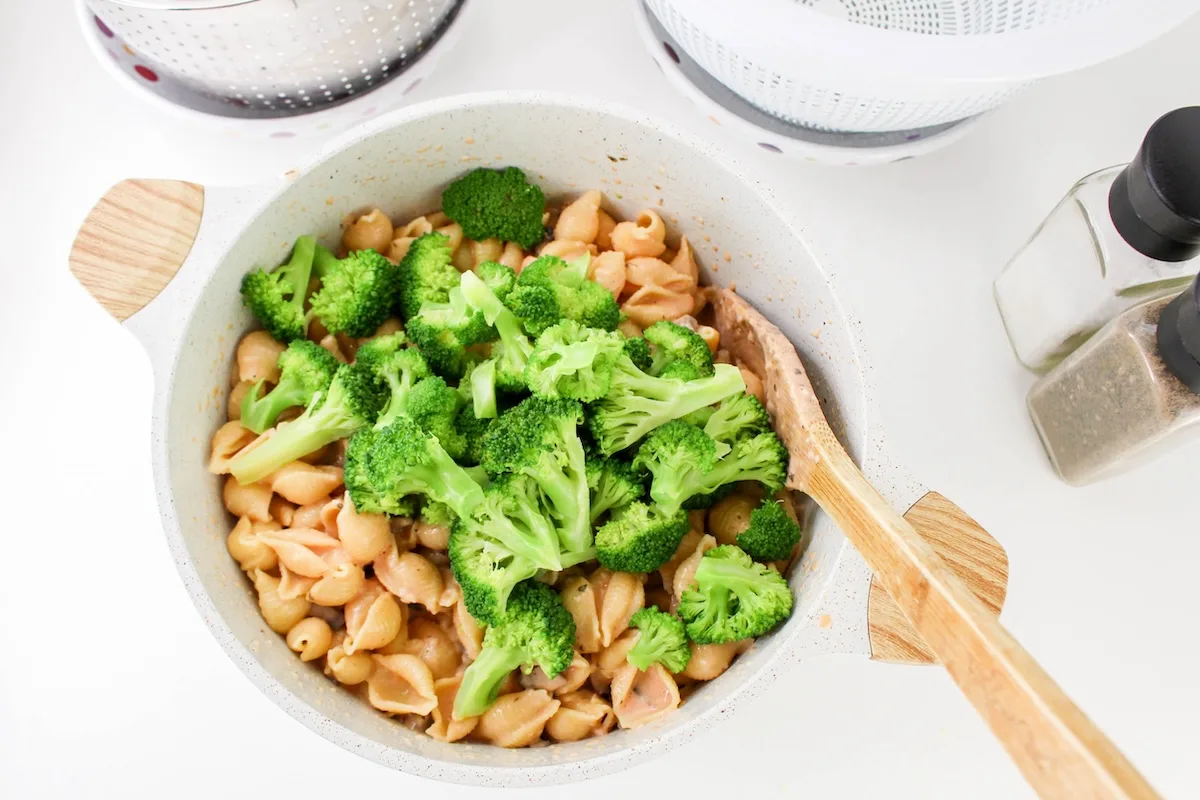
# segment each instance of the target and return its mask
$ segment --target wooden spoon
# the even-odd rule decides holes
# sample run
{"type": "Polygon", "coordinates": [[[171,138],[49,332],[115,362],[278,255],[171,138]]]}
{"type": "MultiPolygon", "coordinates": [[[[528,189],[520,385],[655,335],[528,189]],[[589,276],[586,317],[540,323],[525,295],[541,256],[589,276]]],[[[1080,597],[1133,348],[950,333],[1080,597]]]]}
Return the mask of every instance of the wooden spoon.
{"type": "Polygon", "coordinates": [[[1149,783],[1086,716],[899,513],[893,510],[862,474],[836,438],[823,413],[795,347],[780,330],[731,290],[715,290],[712,301],[722,342],[764,380],[767,409],[772,413],[778,432],[791,454],[788,487],[807,493],[829,514],[867,561],[875,576],[1003,745],[1034,789],[1044,798],[1159,798],[1149,783]]]}

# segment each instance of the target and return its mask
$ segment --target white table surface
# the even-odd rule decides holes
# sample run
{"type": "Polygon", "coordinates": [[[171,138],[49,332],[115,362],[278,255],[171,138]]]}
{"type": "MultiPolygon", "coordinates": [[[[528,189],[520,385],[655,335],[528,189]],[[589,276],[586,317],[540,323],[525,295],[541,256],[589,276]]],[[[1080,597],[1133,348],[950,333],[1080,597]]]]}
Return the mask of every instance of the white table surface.
{"type": "MultiPolygon", "coordinates": [[[[724,135],[666,83],[637,39],[627,4],[572,0],[475,0],[460,43],[413,100],[479,89],[538,88],[591,94],[643,108],[727,145],[771,182],[805,228],[818,256],[841,265],[873,346],[887,421],[899,451],[928,483],[957,501],[1005,543],[1012,565],[1004,622],[1167,797],[1200,795],[1200,652],[1193,585],[1200,552],[1194,504],[1198,446],[1185,447],[1136,472],[1084,489],[1069,488],[1054,477],[1023,411],[1029,382],[1009,352],[988,288],[999,267],[1075,179],[1096,168],[1129,159],[1147,125],[1163,111],[1198,101],[1200,20],[1107,65],[1036,87],[985,119],[966,139],[935,155],[884,167],[857,170],[792,164],[724,135]]],[[[101,192],[123,177],[174,177],[214,184],[272,180],[300,160],[299,148],[217,140],[147,107],[99,71],[85,50],[67,2],[2,2],[0,12],[0,95],[6,99],[0,130],[0,360],[0,473],[6,498],[0,516],[0,798],[255,798],[477,797],[479,790],[427,783],[352,756],[301,727],[258,692],[225,657],[192,609],[159,535],[148,456],[152,375],[138,345],[93,303],[65,269],[75,227],[101,192]]],[[[654,763],[566,790],[574,799],[673,795],[838,798],[1015,798],[1031,792],[943,671],[828,657],[805,663],[728,723],[654,763]]],[[[565,797],[563,789],[546,789],[528,797],[565,797]]]]}

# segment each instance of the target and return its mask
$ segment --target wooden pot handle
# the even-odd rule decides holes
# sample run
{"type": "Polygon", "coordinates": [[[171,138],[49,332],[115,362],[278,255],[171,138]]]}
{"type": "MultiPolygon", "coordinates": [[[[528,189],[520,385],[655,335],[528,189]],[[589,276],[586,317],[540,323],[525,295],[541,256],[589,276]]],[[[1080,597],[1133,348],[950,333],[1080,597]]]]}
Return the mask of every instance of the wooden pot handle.
{"type": "Polygon", "coordinates": [[[123,321],[152,301],[173,278],[188,256],[199,229],[204,203],[204,187],[183,181],[131,179],[115,184],[93,207],[78,231],[69,256],[69,270],[99,303],[119,321],[123,321]]]}
{"type": "Polygon", "coordinates": [[[868,482],[822,420],[823,430],[810,430],[810,468],[802,486],[840,526],[876,574],[878,580],[1009,753],[1037,793],[1046,798],[1158,798],[1150,784],[1073,702],[999,621],[991,609],[972,592],[913,526],[892,508],[868,482]]]}
{"type": "MultiPolygon", "coordinates": [[[[999,614],[1005,600],[1008,576],[1008,558],[1003,546],[963,510],[941,494],[931,491],[920,498],[903,516],[909,523],[993,614],[999,614]]],[[[868,603],[868,628],[872,660],[911,664],[936,664],[937,659],[877,578],[872,578],[868,603]]]]}

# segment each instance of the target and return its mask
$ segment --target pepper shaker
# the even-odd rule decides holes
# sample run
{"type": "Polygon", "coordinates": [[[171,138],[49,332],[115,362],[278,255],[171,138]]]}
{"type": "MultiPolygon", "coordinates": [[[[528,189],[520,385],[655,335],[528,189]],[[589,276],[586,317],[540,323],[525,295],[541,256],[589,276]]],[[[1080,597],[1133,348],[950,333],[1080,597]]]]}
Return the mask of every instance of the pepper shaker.
{"type": "Polygon", "coordinates": [[[994,284],[995,296],[1008,337],[1020,361],[1035,372],[1046,372],[1078,347],[1109,320],[1125,310],[1146,300],[1178,293],[1200,269],[1200,141],[1200,107],[1187,107],[1171,111],[1152,124],[1132,162],[1091,173],[1077,183],[1009,262],[994,284]]]}
{"type": "Polygon", "coordinates": [[[1071,484],[1083,484],[1133,465],[1182,440],[1183,428],[1200,434],[1200,372],[1200,278],[1178,296],[1145,301],[1119,315],[1035,384],[1027,398],[1030,413],[1051,461],[1060,475],[1071,484]]]}

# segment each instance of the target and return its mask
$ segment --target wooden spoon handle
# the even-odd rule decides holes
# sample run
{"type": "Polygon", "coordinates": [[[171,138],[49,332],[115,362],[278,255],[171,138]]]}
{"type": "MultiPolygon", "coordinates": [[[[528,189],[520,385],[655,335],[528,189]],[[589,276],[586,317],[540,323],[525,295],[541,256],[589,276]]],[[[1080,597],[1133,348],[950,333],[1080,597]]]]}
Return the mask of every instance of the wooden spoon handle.
{"type": "Polygon", "coordinates": [[[903,517],[886,504],[831,434],[814,436],[817,446],[803,487],[839,525],[867,561],[875,575],[1003,745],[1036,791],[1045,798],[1158,798],[1150,784],[1073,702],[903,517]]]}

